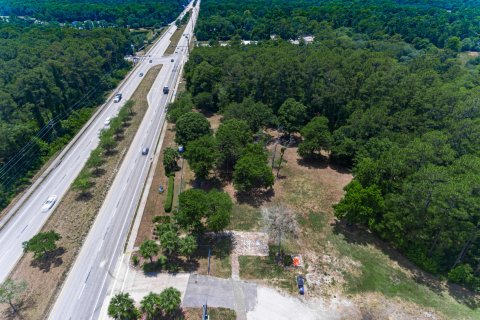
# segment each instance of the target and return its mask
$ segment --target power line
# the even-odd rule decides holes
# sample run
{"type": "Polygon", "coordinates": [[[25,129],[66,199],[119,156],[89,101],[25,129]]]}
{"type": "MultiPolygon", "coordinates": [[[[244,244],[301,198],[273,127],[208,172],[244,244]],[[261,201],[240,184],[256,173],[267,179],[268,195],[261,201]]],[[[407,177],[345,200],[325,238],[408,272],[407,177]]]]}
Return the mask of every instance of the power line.
{"type": "MultiPolygon", "coordinates": [[[[31,138],[29,142],[25,145],[12,157],[0,168],[0,179],[3,179],[22,159],[31,154],[31,150],[36,147],[39,147],[37,143],[38,139],[42,139],[53,130],[55,125],[61,121],[61,120],[66,119],[86,100],[90,100],[90,96],[101,88],[97,85],[91,89],[72,106],[62,110],[62,111],[53,118],[36,133],[36,135],[31,138]]],[[[99,81],[101,83],[112,73],[107,73],[100,78],[99,81]]],[[[26,168],[23,164],[20,168],[26,168]]],[[[32,160],[27,163],[31,164],[32,160]]],[[[11,180],[10,177],[7,181],[11,180]]]]}

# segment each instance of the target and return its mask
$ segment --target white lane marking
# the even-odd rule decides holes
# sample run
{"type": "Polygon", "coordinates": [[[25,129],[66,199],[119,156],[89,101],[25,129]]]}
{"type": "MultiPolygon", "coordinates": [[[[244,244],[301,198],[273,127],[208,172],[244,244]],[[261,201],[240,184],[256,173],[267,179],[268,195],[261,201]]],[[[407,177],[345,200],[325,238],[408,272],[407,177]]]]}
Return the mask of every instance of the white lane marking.
{"type": "Polygon", "coordinates": [[[84,283],[77,299],[78,300],[79,300],[83,293],[86,286],[86,283],[84,283]]]}

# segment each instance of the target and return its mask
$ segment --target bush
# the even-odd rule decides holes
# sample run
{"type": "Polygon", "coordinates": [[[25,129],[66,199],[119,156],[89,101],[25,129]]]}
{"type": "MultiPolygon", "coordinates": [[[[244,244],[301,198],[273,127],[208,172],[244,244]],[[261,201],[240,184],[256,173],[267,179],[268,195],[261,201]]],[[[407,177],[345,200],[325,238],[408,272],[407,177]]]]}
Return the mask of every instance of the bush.
{"type": "Polygon", "coordinates": [[[448,274],[448,278],[451,282],[464,285],[471,286],[475,281],[472,267],[468,264],[461,264],[452,269],[448,274]]]}
{"type": "Polygon", "coordinates": [[[132,261],[134,265],[134,266],[138,266],[139,262],[139,257],[137,255],[133,255],[132,257],[132,261]]]}
{"type": "Polygon", "coordinates": [[[168,185],[167,194],[167,198],[165,202],[164,207],[165,212],[171,212],[172,208],[174,191],[174,176],[170,176],[169,178],[168,185]]]}
{"type": "Polygon", "coordinates": [[[171,219],[171,217],[169,216],[156,216],[152,219],[153,223],[166,224],[170,223],[171,219]]]}

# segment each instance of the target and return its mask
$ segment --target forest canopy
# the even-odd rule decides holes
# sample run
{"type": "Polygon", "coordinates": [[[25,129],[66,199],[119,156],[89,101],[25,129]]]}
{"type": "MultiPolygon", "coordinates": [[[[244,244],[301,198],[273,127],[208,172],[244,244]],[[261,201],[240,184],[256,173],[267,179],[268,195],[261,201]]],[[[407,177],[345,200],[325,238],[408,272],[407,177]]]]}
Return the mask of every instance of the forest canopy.
{"type": "MultiPolygon", "coordinates": [[[[198,33],[200,39],[232,40],[226,48],[210,41],[211,47],[199,47],[194,50],[186,67],[187,86],[194,102],[209,96],[208,111],[217,110],[230,118],[243,117],[242,108],[255,104],[266,106],[278,120],[267,125],[283,130],[287,133],[307,134],[308,144],[322,143],[321,148],[329,152],[331,161],[353,168],[354,180],[346,189],[346,196],[335,208],[337,217],[347,222],[362,225],[388,241],[418,265],[432,273],[446,275],[450,280],[480,290],[480,200],[478,187],[480,179],[480,127],[479,60],[474,58],[461,62],[456,51],[462,49],[475,49],[478,41],[473,15],[478,15],[477,2],[407,1],[325,1],[315,7],[313,1],[291,1],[243,2],[203,0],[198,33]],[[292,112],[285,117],[287,103],[306,110],[306,115],[289,129],[281,122],[292,118],[292,112]],[[274,33],[285,39],[312,33],[316,36],[313,43],[295,45],[281,39],[267,40],[274,33]],[[256,45],[241,45],[237,37],[263,40],[256,45]],[[321,137],[316,137],[310,129],[315,126],[321,129],[321,137]],[[473,40],[474,46],[462,47],[467,39],[473,40]],[[309,119],[322,119],[320,124],[309,123],[309,119]]],[[[315,145],[308,145],[309,149],[300,156],[312,156],[315,145]]]]}
{"type": "Polygon", "coordinates": [[[48,21],[69,22],[91,20],[96,21],[104,21],[122,27],[128,26],[133,28],[146,27],[158,27],[166,25],[174,20],[188,2],[187,0],[39,0],[0,0],[0,15],[29,16],[44,21],[48,21]]]}
{"type": "Polygon", "coordinates": [[[94,107],[103,102],[105,92],[113,88],[126,73],[130,65],[124,60],[124,53],[129,47],[129,33],[124,29],[103,28],[90,31],[50,26],[25,26],[0,22],[0,205],[4,206],[16,188],[26,182],[25,175],[35,169],[65,144],[88,119],[94,107]]]}
{"type": "Polygon", "coordinates": [[[480,15],[480,0],[467,1],[457,0],[448,1],[402,0],[327,0],[323,1],[307,0],[269,0],[263,1],[247,0],[243,1],[225,0],[203,0],[196,32],[198,40],[226,40],[235,35],[247,40],[262,40],[269,39],[271,35],[276,35],[284,39],[294,39],[301,36],[318,34],[321,30],[323,21],[335,28],[347,27],[358,33],[364,33],[373,38],[381,39],[385,36],[399,35],[406,41],[413,44],[420,49],[432,44],[440,48],[449,47],[455,50],[480,50],[480,26],[477,22],[480,15]]]}

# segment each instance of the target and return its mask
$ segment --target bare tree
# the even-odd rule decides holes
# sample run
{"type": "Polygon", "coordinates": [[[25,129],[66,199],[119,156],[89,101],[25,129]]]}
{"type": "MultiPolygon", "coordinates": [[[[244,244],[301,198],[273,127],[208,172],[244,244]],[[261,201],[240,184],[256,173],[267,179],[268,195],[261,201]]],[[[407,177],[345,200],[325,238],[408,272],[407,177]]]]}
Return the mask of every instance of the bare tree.
{"type": "Polygon", "coordinates": [[[298,224],[295,218],[295,213],[291,209],[287,207],[282,204],[277,204],[269,207],[262,207],[262,216],[264,220],[269,233],[274,238],[278,238],[278,255],[277,259],[280,259],[281,240],[282,236],[290,236],[297,237],[299,229],[298,224]]]}

